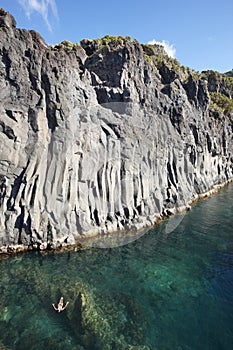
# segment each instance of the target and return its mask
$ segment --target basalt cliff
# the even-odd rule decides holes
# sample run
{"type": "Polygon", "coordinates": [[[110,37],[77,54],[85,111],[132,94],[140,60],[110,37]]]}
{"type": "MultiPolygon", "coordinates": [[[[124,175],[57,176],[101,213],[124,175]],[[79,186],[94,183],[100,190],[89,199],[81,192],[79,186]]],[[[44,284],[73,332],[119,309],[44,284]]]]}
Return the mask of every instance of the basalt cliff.
{"type": "Polygon", "coordinates": [[[183,208],[200,195],[233,178],[233,144],[232,140],[233,120],[232,107],[233,79],[230,75],[208,71],[199,73],[182,66],[174,59],[168,57],[160,45],[143,45],[128,37],[106,37],[94,40],[83,40],[76,45],[66,41],[56,46],[48,46],[38,33],[16,28],[16,22],[10,14],[1,9],[0,14],[0,237],[1,252],[32,248],[44,249],[73,244],[81,237],[130,229],[137,229],[154,224],[162,217],[183,208]]]}

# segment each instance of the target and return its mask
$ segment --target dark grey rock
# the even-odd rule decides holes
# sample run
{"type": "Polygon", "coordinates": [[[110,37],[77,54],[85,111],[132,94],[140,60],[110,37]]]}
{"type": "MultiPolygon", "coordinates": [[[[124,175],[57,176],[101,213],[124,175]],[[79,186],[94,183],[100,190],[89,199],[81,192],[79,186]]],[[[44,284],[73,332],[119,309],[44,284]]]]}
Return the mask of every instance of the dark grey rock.
{"type": "Polygon", "coordinates": [[[13,17],[4,11],[0,10],[0,164],[0,247],[39,247],[43,249],[71,244],[80,237],[123,229],[138,228],[151,225],[164,215],[175,212],[179,208],[186,208],[188,203],[202,193],[210,190],[216,185],[232,178],[232,118],[209,112],[209,96],[207,82],[203,80],[194,80],[191,76],[185,83],[179,74],[164,64],[159,70],[146,60],[143,48],[138,42],[127,39],[102,46],[94,42],[84,41],[80,45],[48,47],[37,32],[17,29],[13,17]]]}

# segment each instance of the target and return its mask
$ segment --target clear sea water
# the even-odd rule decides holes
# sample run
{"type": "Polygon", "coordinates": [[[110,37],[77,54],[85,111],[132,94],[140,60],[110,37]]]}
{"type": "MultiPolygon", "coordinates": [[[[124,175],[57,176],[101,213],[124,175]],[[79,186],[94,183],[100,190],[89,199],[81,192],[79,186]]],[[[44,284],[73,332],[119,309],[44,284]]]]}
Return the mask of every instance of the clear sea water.
{"type": "Polygon", "coordinates": [[[233,350],[233,187],[232,183],[210,199],[200,201],[184,216],[169,219],[130,244],[106,249],[92,248],[62,253],[46,253],[30,252],[8,257],[0,257],[0,349],[35,350],[75,350],[106,350],[111,349],[146,350],[183,350],[233,350]],[[57,303],[61,295],[70,302],[66,310],[59,314],[53,310],[51,303],[57,303]]]}

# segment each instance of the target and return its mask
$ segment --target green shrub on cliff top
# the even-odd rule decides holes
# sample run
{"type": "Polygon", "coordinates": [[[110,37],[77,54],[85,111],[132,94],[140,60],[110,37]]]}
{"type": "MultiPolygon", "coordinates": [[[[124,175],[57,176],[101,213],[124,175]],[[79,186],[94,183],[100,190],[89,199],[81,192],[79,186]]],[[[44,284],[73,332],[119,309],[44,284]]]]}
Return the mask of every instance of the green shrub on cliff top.
{"type": "Polygon", "coordinates": [[[132,39],[128,36],[125,37],[121,36],[114,36],[106,35],[105,37],[91,40],[89,39],[84,39],[80,41],[81,48],[82,46],[86,52],[88,56],[92,56],[93,54],[97,54],[101,53],[103,54],[107,53],[108,50],[114,51],[125,46],[127,42],[132,42],[132,39]]]}
{"type": "Polygon", "coordinates": [[[181,76],[182,80],[186,79],[190,73],[190,69],[188,67],[182,66],[176,58],[169,57],[164,48],[162,45],[156,44],[141,44],[142,48],[144,52],[145,59],[154,66],[159,69],[162,65],[166,65],[169,69],[175,71],[181,76]]]}
{"type": "Polygon", "coordinates": [[[215,109],[226,115],[233,113],[233,100],[230,98],[220,93],[216,92],[210,92],[211,102],[210,107],[213,109],[215,109]]]}
{"type": "Polygon", "coordinates": [[[80,41],[81,46],[92,45],[96,46],[96,48],[100,49],[108,45],[112,47],[116,47],[120,45],[123,45],[130,41],[130,42],[132,41],[131,37],[127,36],[114,36],[106,35],[102,38],[92,39],[93,40],[88,39],[84,39],[80,41]]]}
{"type": "Polygon", "coordinates": [[[231,91],[233,95],[233,78],[230,74],[230,72],[226,73],[220,73],[216,71],[210,70],[206,70],[208,71],[202,71],[201,74],[202,77],[207,79],[210,84],[220,84],[225,86],[225,88],[231,91]]]}
{"type": "Polygon", "coordinates": [[[60,43],[54,46],[54,49],[65,49],[63,50],[68,51],[75,50],[79,44],[77,43],[71,43],[70,41],[66,40],[65,40],[60,43]]]}
{"type": "Polygon", "coordinates": [[[129,36],[114,36],[106,35],[102,38],[100,38],[93,40],[102,45],[120,44],[124,44],[128,41],[132,41],[131,37],[129,36]]]}

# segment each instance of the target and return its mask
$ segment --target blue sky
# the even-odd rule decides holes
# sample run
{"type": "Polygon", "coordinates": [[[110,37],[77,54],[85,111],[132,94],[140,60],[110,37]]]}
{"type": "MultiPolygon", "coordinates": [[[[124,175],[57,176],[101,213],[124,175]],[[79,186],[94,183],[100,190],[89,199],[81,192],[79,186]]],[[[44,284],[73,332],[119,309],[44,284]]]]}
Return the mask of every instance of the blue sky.
{"type": "Polygon", "coordinates": [[[177,58],[181,64],[199,71],[210,69],[225,72],[233,69],[233,0],[140,0],[120,0],[116,1],[104,0],[88,0],[0,0],[0,6],[14,15],[19,28],[34,29],[42,35],[47,43],[54,44],[66,40],[77,42],[84,38],[94,39],[106,35],[128,35],[142,43],[146,43],[150,41],[165,42],[169,52],[177,58]]]}

